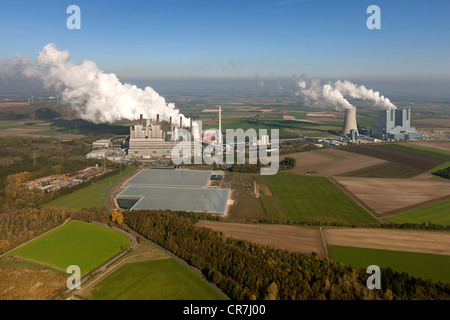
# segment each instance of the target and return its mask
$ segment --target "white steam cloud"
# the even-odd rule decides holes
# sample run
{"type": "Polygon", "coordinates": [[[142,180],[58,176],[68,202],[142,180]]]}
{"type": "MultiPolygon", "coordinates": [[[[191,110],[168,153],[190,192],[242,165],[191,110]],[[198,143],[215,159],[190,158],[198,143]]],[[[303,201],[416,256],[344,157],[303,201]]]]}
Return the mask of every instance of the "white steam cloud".
{"type": "Polygon", "coordinates": [[[320,80],[316,79],[311,81],[309,88],[304,80],[298,80],[297,85],[300,90],[296,92],[296,96],[303,96],[307,104],[311,106],[325,108],[333,107],[338,110],[350,109],[355,107],[349,103],[345,96],[355,99],[360,99],[370,101],[372,101],[375,106],[386,109],[396,109],[396,106],[390,102],[390,100],[382,95],[377,91],[369,89],[362,85],[359,86],[347,80],[343,81],[339,80],[333,83],[322,85],[320,84],[320,80]]]}
{"type": "Polygon", "coordinates": [[[188,119],[183,116],[173,103],[166,103],[165,99],[149,86],[141,89],[134,85],[121,83],[114,73],[105,73],[92,61],[86,60],[79,65],[69,61],[70,53],[66,50],[60,52],[54,44],[50,43],[43,47],[42,51],[38,53],[37,66],[30,66],[23,71],[26,76],[41,79],[46,87],[54,87],[61,92],[63,102],[68,103],[77,113],[81,118],[94,122],[112,122],[122,119],[136,120],[142,114],[147,118],[155,119],[159,113],[161,120],[168,120],[171,115],[175,122],[181,115],[184,121],[188,119]]]}

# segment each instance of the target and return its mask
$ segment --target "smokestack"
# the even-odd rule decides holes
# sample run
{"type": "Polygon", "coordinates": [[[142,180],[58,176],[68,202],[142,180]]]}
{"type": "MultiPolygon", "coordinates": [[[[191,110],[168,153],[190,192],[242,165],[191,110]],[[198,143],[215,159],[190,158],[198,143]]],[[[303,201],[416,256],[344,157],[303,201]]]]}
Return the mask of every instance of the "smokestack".
{"type": "Polygon", "coordinates": [[[193,120],[191,116],[190,121],[190,133],[194,132],[193,131],[193,120]]]}
{"type": "Polygon", "coordinates": [[[169,132],[172,132],[173,131],[172,122],[172,116],[170,116],[169,127],[169,132]]]}
{"type": "Polygon", "coordinates": [[[182,118],[180,115],[180,129],[182,129],[182,118]]]}
{"type": "Polygon", "coordinates": [[[356,118],[356,108],[347,108],[349,109],[345,109],[345,114],[343,130],[342,131],[342,135],[344,136],[350,133],[350,130],[354,130],[359,134],[358,132],[356,118]]]}
{"type": "Polygon", "coordinates": [[[143,125],[143,114],[140,114],[140,125],[143,125]]]}
{"type": "Polygon", "coordinates": [[[221,118],[221,114],[222,110],[220,105],[219,107],[219,144],[222,143],[222,133],[221,118]]]}
{"type": "Polygon", "coordinates": [[[156,123],[158,126],[159,124],[159,114],[157,114],[156,123]]]}

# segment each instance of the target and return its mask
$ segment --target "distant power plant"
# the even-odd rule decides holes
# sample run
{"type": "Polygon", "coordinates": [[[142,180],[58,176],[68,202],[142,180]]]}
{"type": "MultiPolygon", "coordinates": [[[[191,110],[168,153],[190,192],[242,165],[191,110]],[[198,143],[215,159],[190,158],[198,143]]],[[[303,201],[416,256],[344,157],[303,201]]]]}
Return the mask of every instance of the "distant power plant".
{"type": "Polygon", "coordinates": [[[378,111],[378,116],[375,123],[372,127],[371,133],[372,137],[385,140],[416,140],[421,138],[420,133],[416,131],[414,127],[411,127],[411,110],[406,108],[397,108],[399,109],[383,110],[378,111]]]}

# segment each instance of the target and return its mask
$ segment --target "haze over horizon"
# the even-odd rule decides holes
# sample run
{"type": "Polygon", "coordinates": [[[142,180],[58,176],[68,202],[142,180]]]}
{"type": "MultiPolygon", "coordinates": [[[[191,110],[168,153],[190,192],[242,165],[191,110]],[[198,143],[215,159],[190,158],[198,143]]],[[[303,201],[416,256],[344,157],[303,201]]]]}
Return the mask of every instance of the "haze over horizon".
{"type": "MultiPolygon", "coordinates": [[[[19,54],[35,62],[37,54],[47,43],[53,42],[62,50],[70,51],[72,61],[79,64],[86,60],[93,60],[105,73],[115,73],[122,82],[130,82],[139,86],[150,85],[163,94],[206,92],[223,93],[247,91],[264,94],[290,94],[289,81],[302,75],[327,81],[348,80],[372,88],[391,98],[420,97],[450,98],[450,44],[448,40],[450,24],[446,14],[450,9],[450,2],[443,0],[406,2],[380,0],[376,2],[351,0],[345,2],[296,0],[233,1],[179,0],[153,1],[65,1],[19,1],[2,1],[0,15],[0,62],[19,54]],[[367,6],[375,4],[381,8],[381,30],[370,30],[366,28],[367,6]],[[67,7],[76,3],[81,9],[81,30],[66,29],[67,7]]],[[[2,93],[24,89],[23,79],[6,79],[0,73],[0,89],[2,93]]],[[[27,80],[24,87],[34,88],[27,80]]]]}

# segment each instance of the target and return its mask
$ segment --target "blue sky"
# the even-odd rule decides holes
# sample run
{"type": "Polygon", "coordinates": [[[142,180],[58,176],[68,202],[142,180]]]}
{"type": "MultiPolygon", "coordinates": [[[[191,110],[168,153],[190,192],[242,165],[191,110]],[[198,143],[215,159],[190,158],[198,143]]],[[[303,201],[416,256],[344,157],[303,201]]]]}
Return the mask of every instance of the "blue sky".
{"type": "Polygon", "coordinates": [[[283,77],[306,74],[310,77],[333,78],[390,79],[450,79],[450,0],[344,0],[340,1],[302,0],[143,0],[114,1],[110,0],[43,0],[37,1],[13,0],[0,0],[0,60],[19,54],[33,59],[46,43],[53,42],[61,49],[69,50],[73,61],[78,63],[86,59],[93,60],[104,70],[128,78],[214,78],[283,77]],[[66,8],[74,3],[81,8],[81,30],[67,30],[66,25],[67,15],[66,8]],[[381,8],[381,30],[370,30],[366,28],[367,6],[375,4],[381,8]]]}

